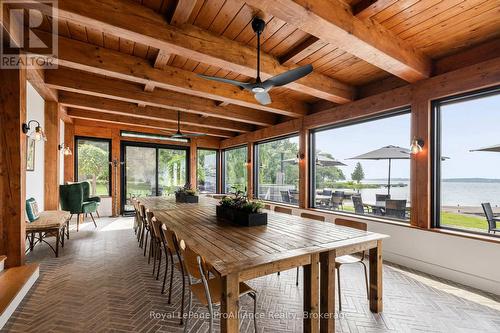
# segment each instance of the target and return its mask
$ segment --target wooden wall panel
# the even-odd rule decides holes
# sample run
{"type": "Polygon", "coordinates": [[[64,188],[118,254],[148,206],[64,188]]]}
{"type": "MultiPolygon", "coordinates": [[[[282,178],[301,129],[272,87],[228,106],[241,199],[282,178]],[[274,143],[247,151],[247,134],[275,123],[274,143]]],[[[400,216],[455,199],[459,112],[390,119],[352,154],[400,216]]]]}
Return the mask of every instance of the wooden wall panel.
{"type": "Polygon", "coordinates": [[[25,214],[26,180],[26,136],[21,129],[21,125],[26,122],[26,69],[0,69],[0,143],[1,147],[0,154],[0,255],[6,255],[7,259],[5,264],[6,268],[24,265],[25,256],[25,214]]]}
{"type": "Polygon", "coordinates": [[[57,210],[59,206],[59,174],[61,153],[58,148],[59,143],[60,128],[59,105],[57,102],[49,101],[45,101],[45,117],[44,128],[47,139],[44,146],[45,157],[44,168],[45,179],[44,180],[44,192],[45,210],[57,210]]]}

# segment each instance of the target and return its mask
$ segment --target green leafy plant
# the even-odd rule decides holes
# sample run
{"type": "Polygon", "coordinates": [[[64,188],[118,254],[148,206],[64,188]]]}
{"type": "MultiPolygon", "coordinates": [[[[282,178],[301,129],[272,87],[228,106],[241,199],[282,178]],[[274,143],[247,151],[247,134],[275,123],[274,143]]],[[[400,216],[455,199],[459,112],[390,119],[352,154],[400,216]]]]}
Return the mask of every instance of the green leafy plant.
{"type": "Polygon", "coordinates": [[[183,186],[185,187],[178,188],[175,192],[176,195],[181,194],[187,195],[194,196],[197,194],[196,190],[192,189],[191,184],[189,183],[187,183],[183,186]]]}
{"type": "Polygon", "coordinates": [[[230,207],[236,209],[242,210],[249,213],[259,213],[264,206],[261,201],[255,201],[249,200],[243,191],[236,190],[233,194],[233,196],[226,196],[220,200],[220,205],[224,207],[230,207]]]}

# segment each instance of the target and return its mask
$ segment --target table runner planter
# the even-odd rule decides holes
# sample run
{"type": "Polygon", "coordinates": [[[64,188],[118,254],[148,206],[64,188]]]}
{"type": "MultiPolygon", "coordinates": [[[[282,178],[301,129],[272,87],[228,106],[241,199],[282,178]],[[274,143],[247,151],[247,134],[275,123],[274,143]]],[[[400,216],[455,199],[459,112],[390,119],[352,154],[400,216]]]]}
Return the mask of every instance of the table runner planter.
{"type": "Polygon", "coordinates": [[[181,203],[198,203],[199,201],[199,197],[194,195],[187,195],[183,193],[176,193],[175,198],[176,196],[176,202],[181,203]]]}
{"type": "Polygon", "coordinates": [[[216,208],[216,213],[217,217],[231,222],[238,225],[248,227],[256,226],[267,225],[268,222],[267,213],[252,213],[239,209],[218,205],[216,208]]]}

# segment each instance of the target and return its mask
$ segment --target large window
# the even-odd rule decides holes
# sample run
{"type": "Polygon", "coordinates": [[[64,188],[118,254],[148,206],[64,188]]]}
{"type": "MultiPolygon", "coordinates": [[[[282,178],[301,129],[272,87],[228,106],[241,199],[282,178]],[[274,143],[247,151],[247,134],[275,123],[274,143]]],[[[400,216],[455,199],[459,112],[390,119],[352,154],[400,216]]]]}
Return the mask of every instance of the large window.
{"type": "Polygon", "coordinates": [[[197,149],[197,189],[202,193],[217,193],[217,156],[218,154],[216,150],[197,149]]]}
{"type": "MultiPolygon", "coordinates": [[[[436,141],[435,164],[435,216],[436,226],[486,233],[494,227],[494,215],[500,214],[500,174],[499,170],[500,156],[500,136],[498,127],[500,123],[500,88],[471,95],[464,97],[458,97],[435,102],[436,141]]],[[[499,222],[496,228],[500,228],[499,222]]]]}
{"type": "Polygon", "coordinates": [[[111,148],[110,150],[111,143],[109,140],[88,138],[76,138],[76,146],[75,163],[76,179],[79,181],[89,181],[91,185],[91,196],[106,196],[110,195],[110,172],[111,148]]]}
{"type": "Polygon", "coordinates": [[[230,149],[224,151],[224,157],[223,161],[224,167],[224,192],[227,193],[233,192],[236,190],[247,191],[247,169],[246,165],[247,161],[247,146],[243,147],[230,149]]]}
{"type": "Polygon", "coordinates": [[[299,195],[298,189],[299,177],[299,161],[298,157],[299,149],[299,141],[298,136],[285,138],[257,144],[255,148],[256,163],[255,164],[259,168],[254,172],[257,175],[255,188],[257,197],[261,199],[266,200],[291,204],[298,205],[299,195]]]}
{"type": "Polygon", "coordinates": [[[315,157],[311,159],[312,188],[311,203],[316,208],[346,212],[362,215],[382,217],[408,221],[410,216],[410,153],[409,149],[410,141],[410,125],[411,119],[409,111],[384,117],[312,132],[311,154],[315,157]]]}

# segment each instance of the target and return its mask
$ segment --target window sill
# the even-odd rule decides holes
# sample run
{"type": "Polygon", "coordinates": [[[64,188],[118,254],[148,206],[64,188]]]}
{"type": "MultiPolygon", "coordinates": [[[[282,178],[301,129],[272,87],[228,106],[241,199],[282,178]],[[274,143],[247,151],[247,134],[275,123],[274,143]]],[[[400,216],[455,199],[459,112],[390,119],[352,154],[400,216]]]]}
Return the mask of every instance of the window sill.
{"type": "Polygon", "coordinates": [[[437,233],[445,234],[460,237],[478,240],[483,241],[500,244],[500,237],[496,236],[480,235],[481,234],[470,233],[463,231],[454,230],[439,228],[432,228],[428,229],[422,229],[420,230],[425,230],[437,233]]]}
{"type": "Polygon", "coordinates": [[[280,206],[290,208],[299,209],[299,207],[298,205],[290,204],[279,202],[272,201],[259,199],[258,200],[264,203],[269,204],[275,206],[280,206]]]}

